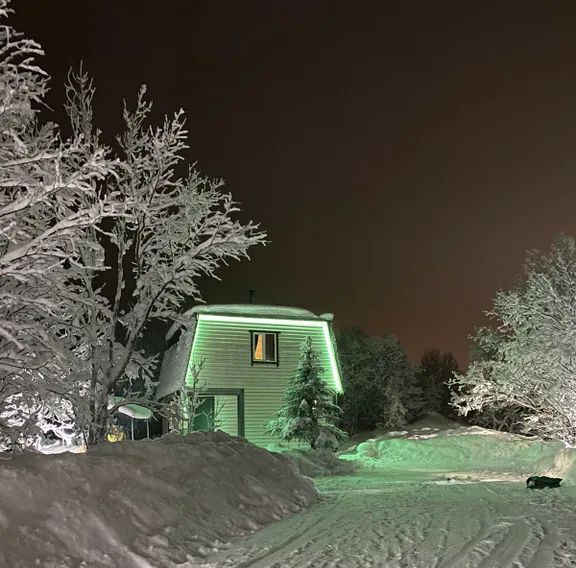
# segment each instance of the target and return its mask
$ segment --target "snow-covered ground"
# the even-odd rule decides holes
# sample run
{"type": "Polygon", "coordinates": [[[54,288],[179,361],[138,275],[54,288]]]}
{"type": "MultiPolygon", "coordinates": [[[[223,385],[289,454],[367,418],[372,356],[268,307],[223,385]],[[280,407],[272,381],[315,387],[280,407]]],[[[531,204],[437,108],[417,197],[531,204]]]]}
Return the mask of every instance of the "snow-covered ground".
{"type": "Polygon", "coordinates": [[[342,456],[360,465],[360,470],[351,475],[316,479],[316,483],[324,497],[321,503],[298,515],[271,525],[247,539],[235,542],[226,550],[210,556],[206,565],[212,568],[235,566],[257,568],[370,568],[375,567],[398,568],[497,568],[543,568],[576,566],[576,452],[562,446],[477,428],[468,428],[434,417],[413,425],[409,430],[364,436],[342,456]],[[560,489],[532,490],[526,488],[525,478],[533,474],[562,475],[566,479],[560,489]]]}
{"type": "MultiPolygon", "coordinates": [[[[356,468],[350,474],[315,478],[321,496],[320,503],[310,480],[295,473],[295,466],[281,455],[271,453],[223,433],[194,434],[186,439],[170,435],[160,440],[101,445],[85,454],[0,456],[0,566],[62,568],[184,568],[200,566],[207,568],[246,567],[259,568],[489,568],[544,568],[576,566],[576,451],[558,444],[454,424],[435,416],[400,432],[373,433],[355,439],[341,456],[356,468]],[[533,474],[548,474],[565,478],[560,489],[527,490],[524,479],[533,474]]],[[[298,451],[299,467],[310,472],[347,472],[324,457],[314,458],[306,452],[298,451]]]]}
{"type": "Polygon", "coordinates": [[[293,568],[497,568],[544,568],[576,566],[576,487],[553,490],[528,490],[523,483],[498,482],[480,483],[436,483],[433,479],[397,472],[388,476],[379,472],[325,479],[318,483],[325,497],[321,503],[289,519],[275,523],[252,536],[209,558],[208,567],[293,568]]]}
{"type": "Polygon", "coordinates": [[[301,510],[317,500],[317,493],[310,480],[297,474],[293,465],[281,455],[274,455],[241,439],[218,432],[192,434],[184,438],[170,434],[157,441],[106,443],[83,454],[68,453],[55,455],[30,454],[19,456],[0,455],[0,566],[14,568],[157,568],[198,565],[200,559],[233,536],[250,534],[262,526],[301,510]]]}

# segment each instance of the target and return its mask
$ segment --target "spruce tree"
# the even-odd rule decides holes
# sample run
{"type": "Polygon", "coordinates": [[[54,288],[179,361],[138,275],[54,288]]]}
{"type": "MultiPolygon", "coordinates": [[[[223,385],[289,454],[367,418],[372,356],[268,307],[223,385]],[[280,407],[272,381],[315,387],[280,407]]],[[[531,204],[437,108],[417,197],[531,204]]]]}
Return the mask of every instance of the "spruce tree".
{"type": "Polygon", "coordinates": [[[313,347],[311,338],[307,337],[302,344],[299,364],[288,380],[287,386],[283,396],[281,409],[277,412],[276,417],[267,424],[267,432],[279,437],[286,441],[297,440],[309,443],[312,448],[326,448],[337,449],[339,443],[347,437],[346,433],[336,426],[336,422],[341,414],[341,410],[333,401],[333,394],[328,388],[323,378],[324,370],[320,363],[318,353],[313,347]]]}

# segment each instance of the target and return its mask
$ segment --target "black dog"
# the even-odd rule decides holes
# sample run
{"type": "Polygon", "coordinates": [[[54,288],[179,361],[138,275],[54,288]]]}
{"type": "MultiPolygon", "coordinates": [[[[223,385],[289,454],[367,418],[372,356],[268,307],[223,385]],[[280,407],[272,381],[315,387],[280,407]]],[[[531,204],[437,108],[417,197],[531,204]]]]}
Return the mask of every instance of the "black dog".
{"type": "Polygon", "coordinates": [[[543,476],[531,476],[526,480],[526,484],[528,488],[533,488],[540,489],[548,487],[550,488],[559,487],[562,480],[561,478],[554,478],[543,476]]]}

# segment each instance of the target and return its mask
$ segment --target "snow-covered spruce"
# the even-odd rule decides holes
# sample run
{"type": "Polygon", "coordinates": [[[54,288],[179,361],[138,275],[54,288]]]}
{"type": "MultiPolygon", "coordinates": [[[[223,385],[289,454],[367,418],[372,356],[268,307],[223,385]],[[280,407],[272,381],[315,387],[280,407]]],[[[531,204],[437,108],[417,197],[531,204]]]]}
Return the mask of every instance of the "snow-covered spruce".
{"type": "Polygon", "coordinates": [[[301,345],[299,362],[297,367],[289,377],[283,396],[280,410],[276,413],[276,417],[268,422],[267,427],[268,432],[286,441],[299,441],[308,443],[312,449],[321,448],[336,450],[341,442],[347,438],[347,434],[335,425],[342,411],[332,400],[334,395],[328,388],[323,376],[325,372],[320,363],[318,352],[314,349],[311,338],[307,337],[301,345]]]}
{"type": "Polygon", "coordinates": [[[79,566],[106,568],[164,568],[188,561],[194,566],[194,557],[201,557],[234,536],[247,534],[270,522],[288,516],[316,502],[317,494],[311,481],[299,475],[288,459],[221,432],[191,434],[185,437],[169,434],[156,441],[105,443],[90,449],[86,454],[61,454],[57,455],[23,454],[0,462],[0,565],[14,568],[79,566]]]}

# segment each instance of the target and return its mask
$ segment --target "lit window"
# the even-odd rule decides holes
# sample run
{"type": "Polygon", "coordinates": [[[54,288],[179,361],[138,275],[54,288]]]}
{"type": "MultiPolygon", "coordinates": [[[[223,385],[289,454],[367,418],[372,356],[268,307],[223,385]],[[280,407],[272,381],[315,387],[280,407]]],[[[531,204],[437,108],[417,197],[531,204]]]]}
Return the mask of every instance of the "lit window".
{"type": "Polygon", "coordinates": [[[277,333],[252,332],[252,362],[263,363],[278,363],[277,342],[277,333]]]}

